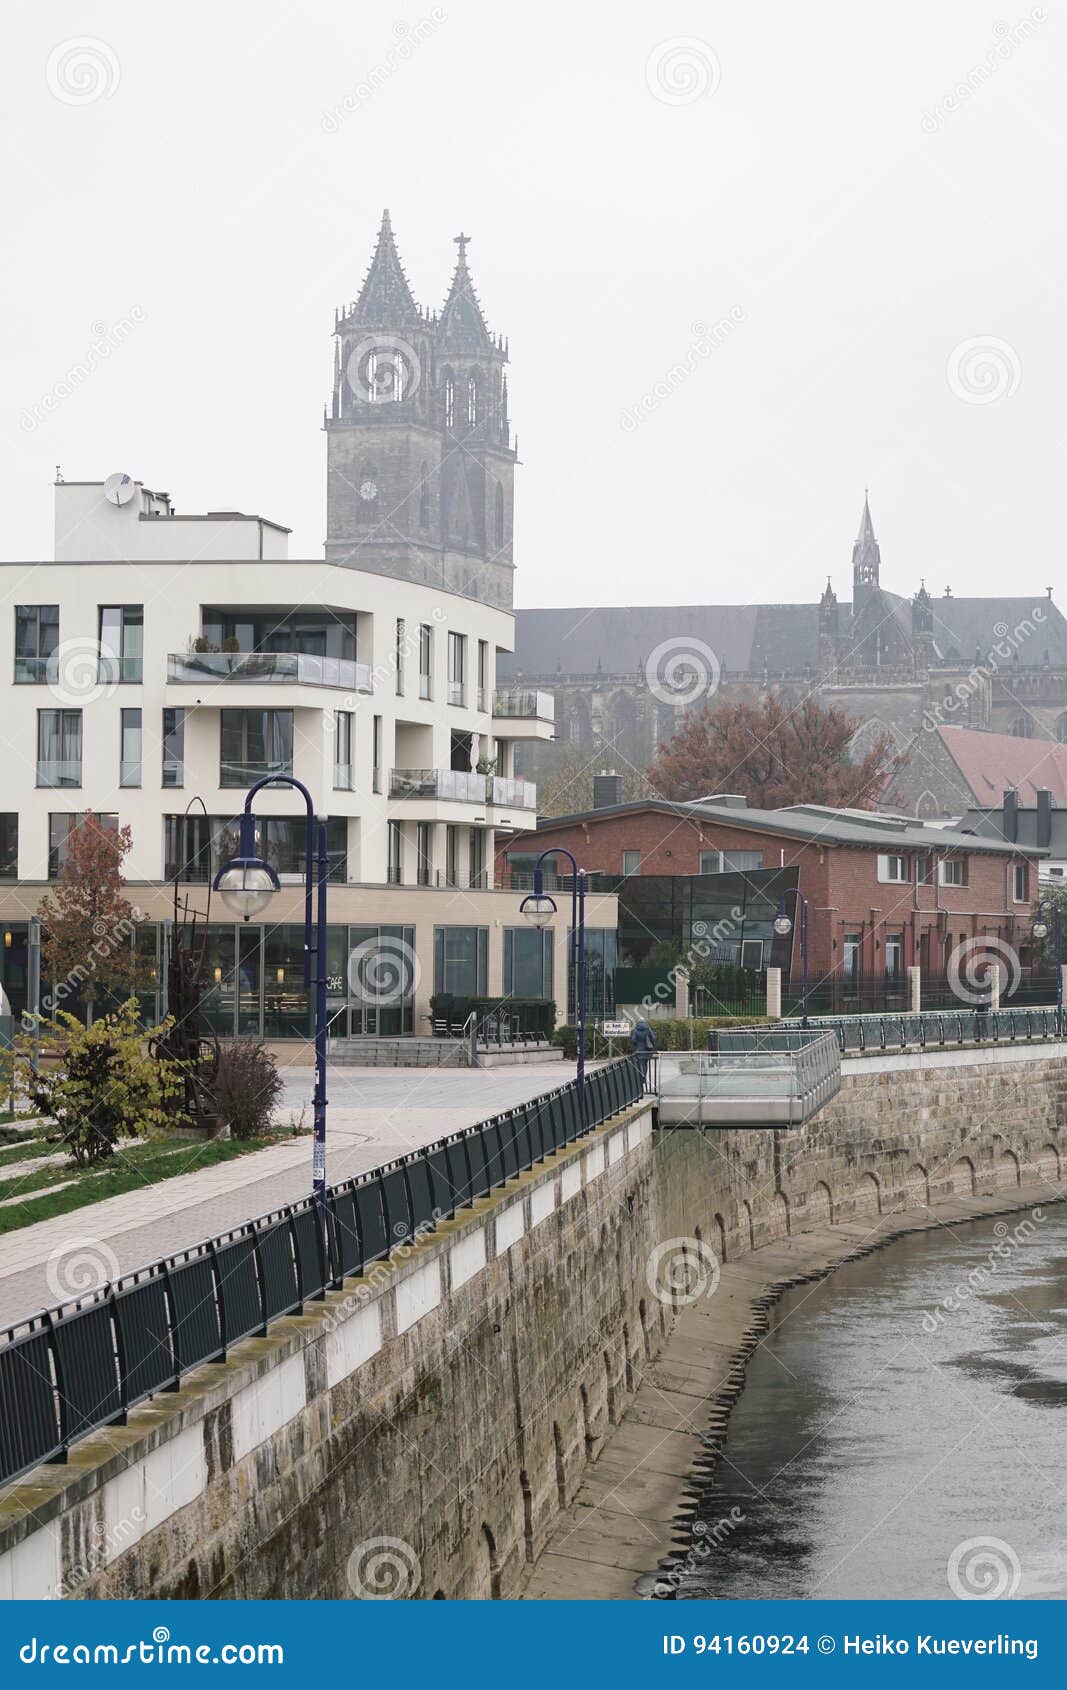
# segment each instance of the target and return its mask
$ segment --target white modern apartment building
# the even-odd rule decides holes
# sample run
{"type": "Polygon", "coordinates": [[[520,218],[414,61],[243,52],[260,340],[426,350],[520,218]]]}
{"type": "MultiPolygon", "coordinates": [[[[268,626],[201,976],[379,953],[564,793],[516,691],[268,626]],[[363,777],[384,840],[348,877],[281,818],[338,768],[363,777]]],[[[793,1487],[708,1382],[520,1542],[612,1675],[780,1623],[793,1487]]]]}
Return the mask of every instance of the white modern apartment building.
{"type": "MultiPolygon", "coordinates": [[[[62,869],[71,830],[88,810],[133,833],[123,873],[143,920],[137,936],[150,981],[162,970],[161,924],[171,915],[175,879],[191,905],[207,914],[210,879],[236,845],[236,822],[248,787],[266,774],[292,774],[310,790],[317,814],[328,819],[330,1000],[334,1033],[351,1036],[429,1032],[431,995],[553,997],[566,1013],[569,896],[543,935],[520,916],[521,891],[494,886],[496,838],[535,823],[536,790],[513,775],[516,740],[553,735],[551,696],[495,686],[497,651],[513,651],[510,447],[497,368],[504,355],[483,325],[462,252],[448,307],[433,321],[410,307],[387,218],[359,302],[338,318],[338,372],[328,432],[330,517],[325,560],[290,560],[285,527],[231,510],[190,517],[132,477],[56,482],[54,558],[0,565],[0,935],[0,977],[16,1010],[24,1002],[27,922],[62,869]],[[381,961],[389,986],[372,990],[351,957],[381,961]]],[[[267,788],[255,799],[259,845],[283,881],[268,920],[235,926],[214,898],[209,913],[210,1012],[218,1031],[301,1038],[308,1028],[302,981],[304,801],[289,788],[267,788]]],[[[593,895],[587,919],[602,978],[614,963],[615,898],[593,895]]]]}

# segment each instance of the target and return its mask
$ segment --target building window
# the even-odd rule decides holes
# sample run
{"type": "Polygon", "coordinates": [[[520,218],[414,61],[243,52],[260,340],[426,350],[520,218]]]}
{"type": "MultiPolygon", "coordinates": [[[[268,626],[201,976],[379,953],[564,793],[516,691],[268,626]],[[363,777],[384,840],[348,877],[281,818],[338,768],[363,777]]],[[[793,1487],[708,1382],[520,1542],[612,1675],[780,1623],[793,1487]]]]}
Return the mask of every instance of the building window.
{"type": "Polygon", "coordinates": [[[419,698],[428,701],[431,696],[432,648],[433,631],[431,625],[423,624],[420,626],[419,647],[419,698]]]}
{"type": "Polygon", "coordinates": [[[397,696],[403,696],[404,688],[405,622],[403,618],[397,618],[395,628],[395,690],[397,696]]]}
{"type": "Polygon", "coordinates": [[[348,791],[353,789],[353,713],[339,710],[335,715],[335,742],[333,784],[334,789],[348,791]]]}
{"type": "Polygon", "coordinates": [[[445,873],[446,885],[450,887],[458,887],[458,846],[459,830],[457,826],[449,824],[446,828],[446,856],[445,873]]]}
{"type": "Polygon", "coordinates": [[[455,424],[455,383],[453,375],[449,372],[445,374],[444,387],[444,419],[446,428],[453,428],[455,424]]]}
{"type": "Polygon", "coordinates": [[[47,788],[80,787],[82,783],[82,710],[38,710],[37,786],[47,788]]]}
{"type": "Polygon", "coordinates": [[[639,874],[641,866],[641,854],[639,850],[630,849],[622,851],[622,874],[626,876],[639,874]]]}
{"type": "Polygon", "coordinates": [[[530,927],[516,928],[504,928],[503,937],[503,991],[506,996],[524,998],[553,998],[553,960],[554,940],[551,928],[541,930],[530,927]]]}
{"type": "Polygon", "coordinates": [[[403,830],[401,822],[389,821],[387,836],[387,879],[389,884],[398,885],[403,883],[403,830]]]}
{"type": "Polygon", "coordinates": [[[291,774],[293,770],[293,746],[294,714],[292,710],[248,710],[223,708],[220,712],[221,724],[221,754],[220,787],[245,787],[271,774],[291,774]]]}
{"type": "Polygon", "coordinates": [[[99,679],[106,683],[138,683],[142,682],[143,652],[143,607],[139,605],[101,607],[99,614],[99,679]]]}
{"type": "Polygon", "coordinates": [[[861,951],[861,935],[852,933],[845,935],[843,942],[843,970],[846,982],[854,982],[859,978],[861,951]]]}
{"type": "MultiPolygon", "coordinates": [[[[165,879],[197,884],[208,883],[223,864],[238,853],[239,823],[233,818],[192,814],[164,816],[164,849],[165,879]]],[[[306,817],[269,817],[255,816],[255,847],[289,884],[302,883],[305,875],[307,833],[306,817]]],[[[344,882],[347,878],[347,850],[348,818],[336,817],[326,822],[328,875],[330,882],[344,882]]]]}
{"type": "MultiPolygon", "coordinates": [[[[612,1016],[615,1008],[615,970],[617,963],[617,934],[615,929],[587,928],[585,938],[586,983],[585,1008],[587,1022],[612,1016]]],[[[576,1013],[576,999],[572,933],[568,930],[568,971],[567,1008],[568,1020],[573,1026],[576,1013]]]]}
{"type": "Polygon", "coordinates": [[[889,980],[899,981],[902,977],[903,971],[903,939],[900,935],[886,936],[884,955],[885,976],[889,980]]]}
{"type": "Polygon", "coordinates": [[[743,970],[761,971],[763,967],[764,949],[764,939],[742,939],[740,946],[740,965],[743,970]]]}
{"type": "Polygon", "coordinates": [[[931,867],[929,855],[918,855],[915,859],[915,880],[917,885],[929,884],[931,877],[931,867]]]}
{"type": "Polygon", "coordinates": [[[722,872],[726,873],[737,872],[749,872],[763,869],[763,853],[759,851],[753,851],[735,850],[722,852],[722,872]]]}
{"type": "Polygon", "coordinates": [[[479,419],[478,392],[478,384],[476,375],[472,373],[468,376],[467,393],[467,421],[470,426],[476,425],[479,419]]]}
{"type": "Polygon", "coordinates": [[[487,710],[489,693],[489,646],[487,641],[478,640],[477,669],[477,710],[482,711],[487,710]]]}
{"type": "Polygon", "coordinates": [[[1010,731],[1015,737],[1030,738],[1034,736],[1034,725],[1032,717],[1021,715],[1014,720],[1010,731]]]}
{"type": "Polygon", "coordinates": [[[1029,882],[1028,865],[1024,863],[1017,863],[1012,865],[1012,898],[1015,903],[1027,903],[1029,899],[1029,882]]]}
{"type": "MultiPolygon", "coordinates": [[[[66,866],[70,837],[85,819],[85,812],[77,813],[50,813],[49,821],[48,879],[53,880],[60,878],[66,866]]],[[[106,831],[117,833],[119,825],[118,813],[94,813],[94,820],[106,831]]]]}
{"type": "Polygon", "coordinates": [[[440,926],[434,928],[434,993],[463,997],[483,996],[487,990],[489,929],[482,927],[440,926]]]}
{"type": "Polygon", "coordinates": [[[19,819],[17,813],[0,813],[0,879],[17,879],[18,865],[18,825],[19,819]]]}
{"type": "Polygon", "coordinates": [[[471,889],[485,889],[487,884],[485,860],[485,829],[473,825],[469,831],[468,862],[468,883],[471,889]]]}
{"type": "Polygon", "coordinates": [[[941,885],[961,887],[965,886],[967,882],[966,869],[966,858],[955,858],[942,861],[939,866],[940,870],[939,879],[941,885]]]}
{"type": "Polygon", "coordinates": [[[421,886],[429,886],[433,884],[432,835],[432,824],[420,821],[417,825],[417,883],[421,886]]]}
{"type": "Polygon", "coordinates": [[[372,791],[380,794],[382,790],[383,718],[376,714],[373,718],[372,735],[372,791]]]}
{"type": "Polygon", "coordinates": [[[897,854],[879,854],[877,861],[877,879],[883,883],[902,883],[908,881],[908,866],[906,856],[897,854]]]}
{"type": "Polygon", "coordinates": [[[14,682],[20,684],[44,682],[50,678],[49,662],[58,647],[59,631],[59,607],[55,605],[16,606],[14,682]]]}
{"type": "Polygon", "coordinates": [[[162,717],[162,787],[167,788],[182,788],[184,784],[184,708],[163,708],[162,717]]]}
{"type": "Polygon", "coordinates": [[[698,857],[698,874],[704,875],[718,874],[721,870],[721,853],[717,851],[700,851],[698,857]]]}
{"type": "Polygon", "coordinates": [[[121,712],[120,787],[140,787],[142,783],[142,713],[140,708],[123,708],[121,712]]]}
{"type": "Polygon", "coordinates": [[[448,704],[462,706],[465,702],[465,672],[466,636],[449,631],[448,640],[448,704]]]}

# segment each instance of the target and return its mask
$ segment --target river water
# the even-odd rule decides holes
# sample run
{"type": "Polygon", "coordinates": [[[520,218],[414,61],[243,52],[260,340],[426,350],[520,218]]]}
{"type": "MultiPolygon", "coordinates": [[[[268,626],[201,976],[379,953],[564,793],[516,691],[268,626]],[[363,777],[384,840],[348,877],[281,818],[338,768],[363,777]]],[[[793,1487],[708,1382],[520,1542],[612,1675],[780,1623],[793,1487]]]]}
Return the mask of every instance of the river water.
{"type": "Polygon", "coordinates": [[[785,1297],[771,1314],[772,1330],[749,1361],[745,1388],[733,1411],[721,1462],[700,1503],[698,1529],[676,1594],[684,1598],[952,1598],[961,1593],[1050,1599],[1067,1597],[1067,1205],[912,1235],[785,1297]]]}

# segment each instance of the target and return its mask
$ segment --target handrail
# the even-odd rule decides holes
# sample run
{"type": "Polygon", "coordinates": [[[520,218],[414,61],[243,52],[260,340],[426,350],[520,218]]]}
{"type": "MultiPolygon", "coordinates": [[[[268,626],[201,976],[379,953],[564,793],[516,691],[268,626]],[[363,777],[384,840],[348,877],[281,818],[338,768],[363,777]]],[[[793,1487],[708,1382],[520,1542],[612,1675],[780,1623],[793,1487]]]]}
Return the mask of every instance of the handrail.
{"type": "Polygon", "coordinates": [[[120,1277],[83,1298],[26,1316],[0,1331],[0,1485],[45,1462],[64,1461],[72,1442],[123,1418],[130,1406],[178,1384],[182,1376],[205,1362],[224,1359],[229,1347],[342,1285],[411,1239],[431,1233],[439,1224],[592,1130],[643,1096],[643,1077],[634,1058],[627,1055],[588,1074],[583,1092],[574,1079],[497,1116],[328,1188],[324,1212],[311,1195],[120,1277]]]}

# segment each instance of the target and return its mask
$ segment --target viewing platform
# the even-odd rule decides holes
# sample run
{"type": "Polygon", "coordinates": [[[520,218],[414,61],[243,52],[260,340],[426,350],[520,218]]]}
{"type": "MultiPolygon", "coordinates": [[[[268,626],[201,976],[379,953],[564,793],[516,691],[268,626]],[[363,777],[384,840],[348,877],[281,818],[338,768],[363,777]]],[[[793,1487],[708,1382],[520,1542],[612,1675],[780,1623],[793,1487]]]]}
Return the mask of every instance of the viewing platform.
{"type": "Polygon", "coordinates": [[[839,1091],[841,1083],[841,1052],[834,1034],[818,1030],[740,1029],[711,1033],[715,1048],[703,1051],[664,1053],[655,1058],[649,1073],[649,1089],[658,1096],[658,1117],[660,1126],[795,1127],[803,1125],[839,1091]]]}

